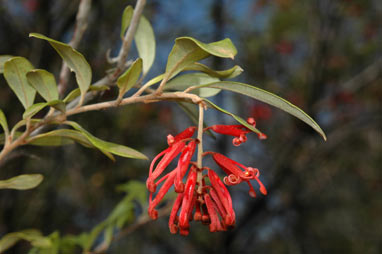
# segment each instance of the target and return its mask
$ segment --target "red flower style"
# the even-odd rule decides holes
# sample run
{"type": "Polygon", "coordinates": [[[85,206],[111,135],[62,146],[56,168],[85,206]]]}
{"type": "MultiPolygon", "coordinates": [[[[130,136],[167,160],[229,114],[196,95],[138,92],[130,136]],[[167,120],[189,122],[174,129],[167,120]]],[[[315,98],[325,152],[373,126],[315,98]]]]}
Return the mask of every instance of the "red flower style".
{"type": "Polygon", "coordinates": [[[226,185],[235,185],[244,181],[250,186],[249,195],[252,197],[256,197],[255,191],[252,185],[249,181],[253,179],[257,181],[260,187],[260,191],[263,195],[267,195],[267,191],[265,187],[259,179],[260,172],[257,168],[247,167],[221,154],[212,152],[208,152],[204,154],[211,154],[214,160],[227,175],[223,180],[226,185]]]}
{"type": "MultiPolygon", "coordinates": [[[[185,142],[189,140],[193,135],[197,127],[189,127],[174,137],[172,135],[168,135],[167,139],[169,147],[157,155],[153,160],[150,166],[149,176],[146,182],[146,186],[150,192],[155,192],[157,184],[154,182],[159,176],[174,159],[178,155],[183,151],[186,145],[185,142]],[[162,157],[161,161],[157,165],[153,171],[155,163],[160,157],[162,157]]],[[[189,156],[188,162],[189,162],[195,149],[195,145],[190,146],[194,148],[191,155],[186,154],[188,158],[189,156]]],[[[191,148],[186,149],[191,151],[191,148]]],[[[191,140],[194,142],[196,140],[191,140]]]]}
{"type": "MultiPolygon", "coordinates": [[[[221,134],[226,135],[234,136],[236,138],[233,138],[232,142],[234,146],[238,146],[241,144],[246,142],[247,140],[246,134],[251,132],[248,128],[243,125],[215,125],[205,128],[205,131],[210,129],[217,133],[221,134]]],[[[248,118],[247,121],[250,124],[255,128],[256,124],[256,122],[254,118],[248,118]]],[[[265,134],[263,133],[258,133],[258,138],[261,139],[265,139],[267,138],[265,134]]]]}
{"type": "Polygon", "coordinates": [[[158,214],[155,208],[160,202],[173,184],[177,192],[183,192],[184,186],[182,180],[189,166],[191,158],[195,151],[197,140],[191,138],[195,131],[196,127],[190,127],[174,137],[168,138],[169,147],[156,156],[153,160],[150,166],[149,176],[146,182],[146,186],[150,193],[149,199],[150,198],[148,211],[151,218],[156,219],[158,214]],[[156,182],[155,181],[163,172],[175,157],[180,154],[181,153],[177,166],[173,171],[164,176],[156,182]],[[157,186],[164,181],[164,182],[154,199],[152,198],[157,186]],[[155,163],[160,156],[163,156],[161,160],[153,170],[155,163]],[[186,145],[187,140],[190,142],[186,145]]]}

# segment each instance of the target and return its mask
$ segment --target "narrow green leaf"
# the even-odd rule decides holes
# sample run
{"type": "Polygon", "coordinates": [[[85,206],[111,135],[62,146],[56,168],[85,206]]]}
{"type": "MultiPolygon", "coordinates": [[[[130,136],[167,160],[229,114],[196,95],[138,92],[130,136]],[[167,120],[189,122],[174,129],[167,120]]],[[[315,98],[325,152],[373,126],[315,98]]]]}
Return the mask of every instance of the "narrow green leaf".
{"type": "Polygon", "coordinates": [[[106,228],[104,232],[104,239],[103,244],[108,248],[110,245],[112,241],[114,228],[113,226],[110,226],[106,227],[106,228]]]}
{"type": "Polygon", "coordinates": [[[130,24],[133,13],[133,7],[129,5],[124,10],[122,16],[121,28],[120,35],[121,39],[125,38],[124,37],[124,35],[127,29],[130,24]]]}
{"type": "Polygon", "coordinates": [[[36,69],[31,71],[26,74],[29,84],[48,102],[54,100],[58,100],[59,98],[57,85],[53,74],[45,70],[41,69],[36,69]]]}
{"type": "Polygon", "coordinates": [[[146,83],[144,85],[148,87],[149,87],[159,82],[164,78],[164,74],[161,74],[153,78],[146,83]]]}
{"type": "Polygon", "coordinates": [[[26,109],[23,115],[23,119],[31,118],[32,117],[43,109],[48,106],[51,106],[56,108],[61,111],[65,111],[65,104],[63,101],[59,100],[55,100],[48,102],[38,103],[34,104],[26,109]]]}
{"type": "Polygon", "coordinates": [[[8,55],[0,55],[0,73],[3,73],[4,71],[4,65],[6,61],[13,57],[14,56],[8,55]]]}
{"type": "MultiPolygon", "coordinates": [[[[207,74],[203,73],[187,73],[189,74],[185,74],[178,76],[171,80],[165,85],[164,90],[175,90],[182,91],[191,86],[195,86],[212,83],[220,81],[218,78],[212,77],[207,74]]],[[[191,92],[200,95],[198,96],[205,97],[210,97],[215,95],[221,91],[220,89],[210,88],[203,88],[199,89],[195,89],[191,92]]]]}
{"type": "Polygon", "coordinates": [[[39,185],[42,181],[43,179],[43,175],[39,174],[23,174],[25,175],[21,175],[5,180],[0,180],[0,189],[8,189],[25,190],[34,188],[39,185]]]}
{"type": "Polygon", "coordinates": [[[5,134],[8,135],[9,131],[7,121],[5,116],[2,110],[0,108],[0,125],[3,129],[5,134]]]}
{"type": "Polygon", "coordinates": [[[94,136],[80,126],[78,123],[70,121],[66,121],[65,123],[71,126],[75,129],[83,133],[93,145],[102,151],[106,151],[119,156],[123,157],[139,159],[148,159],[145,155],[136,150],[129,147],[109,142],[105,141],[102,140],[94,136]]]}
{"type": "Polygon", "coordinates": [[[38,103],[34,104],[26,109],[23,115],[23,119],[25,119],[33,116],[39,112],[40,111],[47,106],[47,103],[43,102],[42,103],[38,103]]]}
{"type": "MultiPolygon", "coordinates": [[[[73,90],[64,98],[63,102],[67,103],[73,100],[82,94],[79,88],[77,88],[73,90]]],[[[89,91],[103,91],[111,89],[107,86],[90,86],[89,89],[89,91]]]]}
{"type": "MultiPolygon", "coordinates": [[[[143,61],[143,76],[147,73],[151,67],[154,61],[155,57],[156,46],[155,37],[152,27],[149,21],[142,15],[139,21],[136,32],[134,38],[135,42],[138,52],[139,56],[143,61]]],[[[121,33],[120,32],[121,39],[124,39],[124,35],[127,29],[130,24],[133,13],[133,9],[131,6],[127,6],[124,11],[122,16],[122,20],[121,33]]]]}
{"type": "Polygon", "coordinates": [[[200,71],[205,73],[213,77],[215,77],[221,79],[230,79],[234,78],[239,75],[243,72],[243,70],[240,66],[236,65],[230,69],[218,71],[212,69],[207,66],[197,62],[196,62],[187,66],[184,70],[187,71],[200,71]]]}
{"type": "Polygon", "coordinates": [[[190,37],[181,37],[176,39],[175,44],[169,55],[166,67],[166,78],[167,80],[171,78],[186,68],[186,67],[195,62],[203,59],[211,55],[224,58],[231,58],[233,59],[237,52],[236,48],[228,38],[223,40],[207,44],[190,37]]]}
{"type": "Polygon", "coordinates": [[[142,71],[142,60],[143,59],[139,58],[126,70],[126,72],[118,78],[117,83],[119,90],[120,98],[130,89],[136,84],[142,71]]]}
{"type": "Polygon", "coordinates": [[[68,138],[59,136],[47,136],[45,137],[40,137],[29,142],[27,139],[27,141],[29,145],[42,146],[49,146],[47,147],[54,146],[61,146],[74,144],[74,141],[68,138]]]}
{"type": "Polygon", "coordinates": [[[256,128],[255,128],[251,125],[247,123],[244,119],[218,106],[210,101],[206,99],[203,99],[203,100],[207,105],[208,106],[226,114],[230,116],[236,120],[239,123],[243,125],[252,131],[258,134],[261,134],[262,132],[256,128]]]}
{"type": "Polygon", "coordinates": [[[81,92],[81,96],[85,95],[91,83],[92,76],[92,72],[90,66],[83,55],[73,48],[67,44],[54,40],[45,36],[41,34],[36,33],[32,33],[28,36],[48,41],[51,45],[58,53],[62,58],[71,70],[71,71],[75,72],[76,80],[79,86],[81,92]]]}
{"type": "Polygon", "coordinates": [[[289,102],[274,94],[259,88],[245,84],[237,82],[225,81],[199,86],[200,87],[208,87],[217,88],[230,91],[248,96],[268,104],[276,107],[283,110],[288,113],[296,117],[312,127],[315,131],[319,133],[323,138],[326,142],[326,135],[317,123],[308,115],[302,110],[296,106],[289,102]]]}
{"type": "Polygon", "coordinates": [[[156,52],[156,47],[155,36],[151,25],[149,21],[143,16],[141,16],[137,29],[135,36],[135,42],[138,52],[139,56],[143,59],[143,75],[144,75],[148,72],[152,65],[154,61],[156,52]]]}
{"type": "Polygon", "coordinates": [[[37,230],[31,229],[27,229],[29,230],[25,230],[17,232],[10,233],[3,236],[0,240],[0,253],[3,253],[8,249],[15,245],[18,241],[23,240],[29,241],[31,245],[36,247],[47,248],[52,246],[52,244],[51,240],[47,237],[42,236],[40,232],[37,230]]]}
{"type": "Polygon", "coordinates": [[[67,129],[57,129],[59,130],[54,130],[49,132],[40,134],[31,138],[27,139],[28,144],[32,145],[45,146],[59,146],[64,145],[71,144],[74,142],[73,141],[78,143],[86,147],[91,148],[95,148],[81,132],[75,130],[67,129]]]}
{"type": "MultiPolygon", "coordinates": [[[[95,146],[89,140],[82,132],[76,130],[66,129],[58,129],[32,137],[26,140],[29,145],[44,146],[60,146],[72,144],[76,142],[80,144],[85,147],[90,148],[99,149],[103,153],[110,159],[115,162],[114,156],[106,150],[102,150],[95,146]]],[[[0,145],[2,140],[0,134],[0,145]]]]}
{"type": "Polygon", "coordinates": [[[92,231],[88,234],[86,234],[86,238],[85,236],[83,240],[82,238],[83,244],[83,246],[85,253],[88,252],[93,245],[95,241],[98,236],[104,229],[106,225],[105,221],[103,221],[92,229],[92,231]]]}
{"type": "Polygon", "coordinates": [[[0,253],[3,253],[10,248],[16,244],[21,239],[17,237],[16,236],[11,234],[6,234],[8,235],[2,236],[4,237],[0,239],[0,253]]]}
{"type": "Polygon", "coordinates": [[[29,85],[26,77],[26,73],[34,69],[33,65],[26,59],[22,57],[14,57],[5,62],[4,67],[4,76],[7,82],[10,87],[15,93],[18,98],[25,108],[27,108],[33,104],[36,92],[34,88],[29,85]]]}
{"type": "Polygon", "coordinates": [[[117,190],[119,191],[123,191],[127,193],[131,201],[132,200],[134,199],[138,201],[142,206],[146,204],[148,198],[145,184],[139,181],[131,180],[124,184],[121,184],[117,186],[117,190]]]}

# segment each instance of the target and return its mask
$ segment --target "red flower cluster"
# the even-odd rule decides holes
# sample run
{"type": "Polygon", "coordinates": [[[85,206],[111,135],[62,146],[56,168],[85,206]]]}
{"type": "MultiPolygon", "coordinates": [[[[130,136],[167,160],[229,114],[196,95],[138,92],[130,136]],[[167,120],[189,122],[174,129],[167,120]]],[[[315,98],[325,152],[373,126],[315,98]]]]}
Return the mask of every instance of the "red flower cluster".
{"type": "MultiPolygon", "coordinates": [[[[255,168],[245,166],[221,154],[213,152],[205,152],[203,156],[210,155],[219,167],[227,174],[221,182],[220,178],[213,170],[206,167],[202,168],[198,168],[191,160],[199,140],[192,138],[197,127],[190,127],[175,136],[168,135],[167,139],[169,147],[157,155],[151,163],[149,175],[146,185],[150,193],[149,200],[148,214],[154,220],[158,218],[158,213],[155,209],[162,200],[171,187],[173,186],[178,195],[173,205],[169,220],[169,226],[170,232],[174,234],[178,232],[182,235],[188,235],[189,231],[189,223],[191,220],[200,221],[204,224],[209,226],[210,232],[224,231],[235,225],[235,213],[232,206],[232,199],[225,185],[235,185],[244,181],[250,186],[249,195],[255,198],[256,194],[252,184],[248,181],[253,180],[258,181],[260,192],[266,196],[267,191],[259,179],[259,170],[255,168]],[[169,165],[178,155],[180,155],[175,169],[160,178],[160,176],[169,165]],[[183,183],[183,179],[188,170],[186,183],[183,183]],[[157,187],[161,185],[158,191],[157,187]],[[155,163],[161,158],[159,162],[155,163]]],[[[250,131],[242,125],[215,125],[205,129],[211,129],[218,133],[234,136],[234,145],[239,145],[246,141],[246,134],[250,131]]],[[[247,120],[251,124],[255,124],[254,119],[247,120]]]]}

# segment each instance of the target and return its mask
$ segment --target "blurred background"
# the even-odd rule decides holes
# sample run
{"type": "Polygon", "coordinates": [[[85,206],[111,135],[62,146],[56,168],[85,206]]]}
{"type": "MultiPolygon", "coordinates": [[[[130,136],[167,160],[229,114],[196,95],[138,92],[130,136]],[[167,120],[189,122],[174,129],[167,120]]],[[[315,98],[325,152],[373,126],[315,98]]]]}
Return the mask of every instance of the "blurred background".
{"type": "MultiPolygon", "coordinates": [[[[211,58],[204,63],[215,69],[226,69],[238,64],[244,69],[244,73],[235,79],[270,91],[296,104],[316,120],[327,134],[328,141],[324,142],[310,127],[284,112],[243,96],[222,92],[213,101],[244,118],[251,116],[256,118],[260,130],[267,134],[268,139],[260,141],[255,134],[249,135],[249,140],[239,147],[233,147],[231,138],[217,135],[215,140],[207,136],[205,150],[218,151],[246,165],[258,167],[269,194],[255,199],[249,197],[247,187],[239,185],[230,187],[237,216],[237,226],[231,231],[211,234],[201,223],[191,223],[190,236],[170,235],[167,226],[167,216],[139,227],[112,243],[107,253],[361,253],[382,253],[382,221],[381,173],[382,157],[382,2],[378,0],[240,0],[170,1],[148,0],[143,14],[150,20],[156,36],[157,50],[154,65],[149,74],[148,79],[164,72],[167,57],[177,36],[192,36],[204,42],[215,41],[230,37],[239,51],[234,61],[211,58]]],[[[29,228],[40,229],[45,236],[59,230],[61,236],[76,235],[87,232],[104,220],[125,195],[115,187],[133,180],[144,182],[148,173],[149,162],[120,158],[112,162],[99,152],[76,145],[54,148],[25,146],[15,151],[1,167],[0,179],[6,179],[22,173],[42,173],[46,178],[39,187],[28,191],[0,190],[0,235],[29,228]]],[[[18,55],[28,58],[35,67],[47,69],[58,77],[62,60],[46,42],[28,38],[28,33],[37,32],[67,43],[72,35],[79,1],[57,0],[0,0],[0,54],[18,55]]],[[[166,147],[166,136],[170,133],[174,134],[193,124],[176,104],[169,102],[154,104],[139,104],[121,108],[78,115],[72,118],[98,137],[135,148],[152,158],[166,147]]],[[[86,57],[93,69],[93,81],[101,79],[110,66],[104,56],[109,48],[114,56],[121,45],[119,36],[122,11],[127,4],[135,5],[135,1],[109,1],[93,0],[87,29],[78,49],[86,57]]],[[[23,109],[1,75],[0,80],[0,107],[6,115],[11,126],[20,120],[23,109]]],[[[205,120],[211,124],[234,124],[232,119],[210,109],[205,120]]],[[[20,242],[7,253],[26,253],[30,247],[28,243],[20,242]]],[[[111,89],[96,100],[110,100],[116,97],[117,90],[111,89]]],[[[134,216],[146,213],[137,202],[134,206],[134,216]]],[[[81,248],[76,248],[64,253],[81,253],[81,248]]],[[[76,87],[72,75],[68,85],[76,87]]],[[[132,217],[126,226],[135,224],[132,217]]],[[[216,168],[208,159],[205,164],[216,168]]],[[[132,50],[131,59],[138,55],[132,50]]]]}

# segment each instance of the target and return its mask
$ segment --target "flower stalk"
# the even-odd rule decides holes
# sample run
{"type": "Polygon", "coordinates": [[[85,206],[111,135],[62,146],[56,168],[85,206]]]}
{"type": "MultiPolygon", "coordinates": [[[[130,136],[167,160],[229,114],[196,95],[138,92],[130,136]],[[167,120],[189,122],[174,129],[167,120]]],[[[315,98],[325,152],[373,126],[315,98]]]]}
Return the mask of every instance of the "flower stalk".
{"type": "Polygon", "coordinates": [[[202,193],[202,184],[203,174],[202,169],[203,149],[203,129],[204,113],[204,109],[202,103],[199,103],[199,115],[198,128],[197,139],[199,140],[197,156],[197,169],[198,167],[197,176],[197,183],[198,185],[197,192],[200,196],[202,193]]]}

